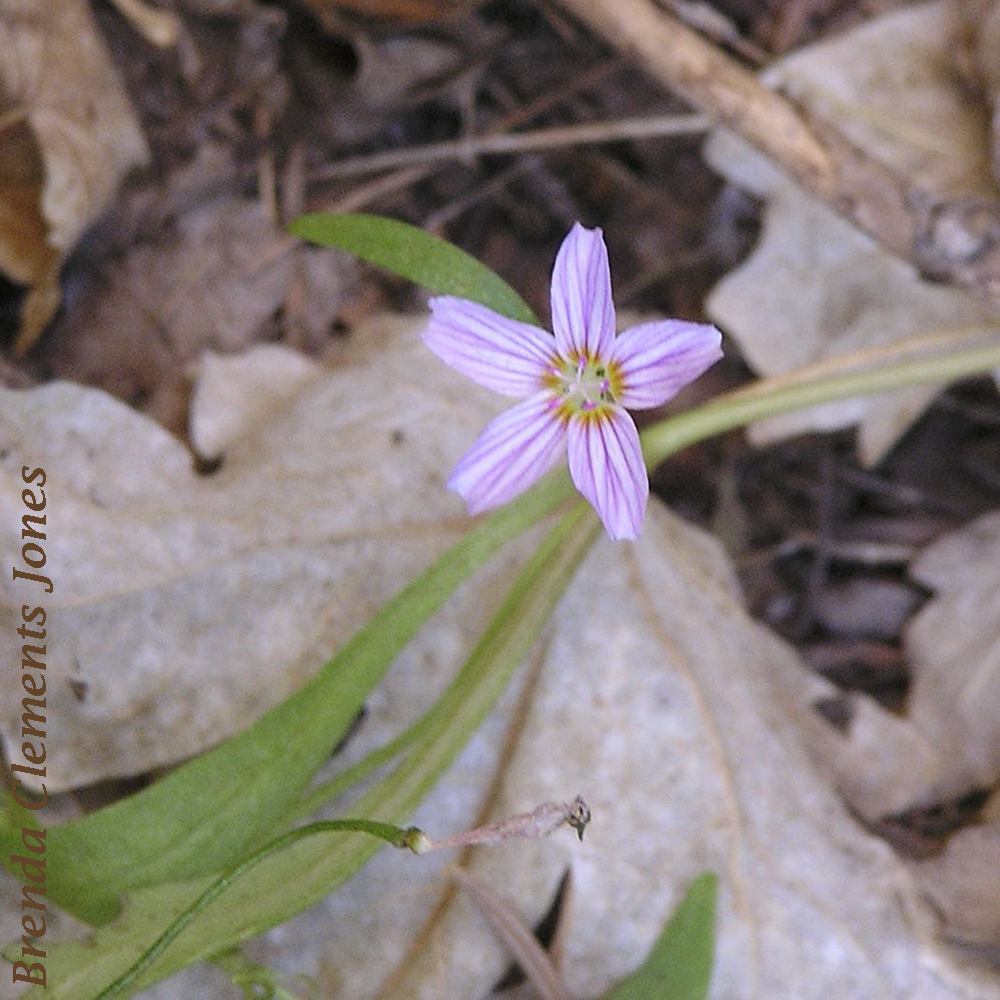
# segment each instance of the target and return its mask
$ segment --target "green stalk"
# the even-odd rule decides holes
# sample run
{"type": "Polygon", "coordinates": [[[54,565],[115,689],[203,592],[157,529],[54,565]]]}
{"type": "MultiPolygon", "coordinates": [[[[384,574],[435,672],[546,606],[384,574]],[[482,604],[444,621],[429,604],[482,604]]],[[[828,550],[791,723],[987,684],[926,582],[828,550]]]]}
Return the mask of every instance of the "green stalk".
{"type": "Polygon", "coordinates": [[[740,389],[717,398],[703,405],[666,419],[645,429],[642,435],[643,450],[648,468],[653,468],[682,448],[717,434],[784,412],[839,400],[928,383],[944,382],[1000,369],[1000,344],[966,349],[941,356],[912,360],[871,370],[827,377],[799,384],[782,384],[767,392],[766,381],[751,391],[740,389]]]}

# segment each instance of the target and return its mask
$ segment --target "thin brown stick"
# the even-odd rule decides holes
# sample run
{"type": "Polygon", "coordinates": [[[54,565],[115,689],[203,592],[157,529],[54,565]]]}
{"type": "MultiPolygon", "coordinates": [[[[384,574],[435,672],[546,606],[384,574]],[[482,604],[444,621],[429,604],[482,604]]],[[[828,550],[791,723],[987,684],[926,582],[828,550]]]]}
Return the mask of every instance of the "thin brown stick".
{"type": "Polygon", "coordinates": [[[551,958],[544,950],[531,930],[509,900],[487,883],[459,868],[452,868],[451,874],[473,901],[497,934],[510,950],[537,991],[541,1000],[573,1000],[551,958]]]}
{"type": "Polygon", "coordinates": [[[632,139],[645,139],[705,132],[712,126],[711,118],[696,114],[670,114],[545,128],[524,133],[506,134],[484,134],[351,158],[332,163],[315,171],[313,179],[322,180],[368,173],[437,161],[470,159],[482,154],[512,154],[538,151],[578,145],[593,145],[632,139]]]}
{"type": "MultiPolygon", "coordinates": [[[[492,127],[487,130],[487,134],[499,134],[525,125],[575,96],[601,83],[623,67],[624,61],[619,55],[585,69],[574,79],[564,86],[537,97],[526,105],[507,113],[492,127]]],[[[375,180],[338,198],[319,200],[311,206],[314,211],[346,212],[358,210],[375,200],[396,192],[418,182],[434,173],[438,164],[429,164],[399,170],[392,174],[375,180]]]]}
{"type": "Polygon", "coordinates": [[[978,199],[943,199],[867,156],[834,126],[760,83],[756,76],[651,0],[556,0],[615,46],[641,62],[654,78],[752,143],[803,187],[897,255],[914,263],[925,276],[969,288],[993,302],[1000,302],[1000,203],[978,199]]]}

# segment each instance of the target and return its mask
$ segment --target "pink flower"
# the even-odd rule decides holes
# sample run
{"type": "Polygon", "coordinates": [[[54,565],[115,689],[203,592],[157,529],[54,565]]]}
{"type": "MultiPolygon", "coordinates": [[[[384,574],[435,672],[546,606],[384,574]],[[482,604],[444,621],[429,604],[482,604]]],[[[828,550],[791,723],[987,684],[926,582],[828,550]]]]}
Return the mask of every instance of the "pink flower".
{"type": "Polygon", "coordinates": [[[488,389],[523,400],[490,422],[450,476],[448,486],[464,498],[472,515],[504,504],[531,486],[567,453],[572,482],[595,508],[609,535],[615,539],[635,539],[641,531],[649,489],[637,428],[625,408],[644,409],[661,405],[721,357],[721,333],[712,325],[673,320],[643,323],[617,335],[607,252],[600,229],[588,230],[577,223],[563,242],[556,259],[551,284],[551,303],[554,337],[542,329],[500,315],[472,301],[447,296],[430,299],[432,317],[423,335],[424,343],[446,363],[488,389]]]}

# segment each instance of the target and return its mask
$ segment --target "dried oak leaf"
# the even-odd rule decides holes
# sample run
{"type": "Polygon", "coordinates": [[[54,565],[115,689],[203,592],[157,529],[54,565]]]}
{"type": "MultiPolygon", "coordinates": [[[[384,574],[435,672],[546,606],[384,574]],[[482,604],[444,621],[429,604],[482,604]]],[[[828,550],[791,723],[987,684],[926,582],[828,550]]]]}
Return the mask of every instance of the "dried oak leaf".
{"type": "Polygon", "coordinates": [[[59,267],[86,227],[104,211],[128,170],[149,160],[146,142],[85,0],[67,0],[39,5],[31,0],[0,0],[0,181],[0,270],[12,281],[29,286],[15,348],[22,353],[33,344],[55,312],[60,302],[59,267]]]}
{"type": "MultiPolygon", "coordinates": [[[[922,280],[914,269],[805,194],[760,155],[729,132],[715,132],[706,149],[710,163],[732,181],[767,199],[762,237],[751,257],[714,287],[707,304],[710,316],[736,338],[751,365],[765,375],[776,375],[813,362],[938,331],[997,325],[997,315],[964,291],[922,280]]],[[[989,167],[983,110],[968,98],[950,71],[948,10],[938,0],[886,14],[831,41],[811,45],[771,67],[764,77],[843,131],[862,149],[938,195],[973,196],[995,193],[989,167]]],[[[762,421],[751,429],[751,439],[761,443],[810,430],[825,430],[859,424],[859,449],[865,463],[877,463],[938,392],[935,387],[919,387],[873,397],[833,403],[762,421]]]]}
{"type": "Polygon", "coordinates": [[[904,652],[913,677],[903,715],[888,713],[864,695],[853,699],[853,715],[845,741],[832,741],[826,748],[845,796],[861,814],[873,818],[952,799],[1000,782],[1000,619],[1000,514],[989,514],[929,545],[910,568],[911,576],[934,594],[904,630],[904,652]]]}

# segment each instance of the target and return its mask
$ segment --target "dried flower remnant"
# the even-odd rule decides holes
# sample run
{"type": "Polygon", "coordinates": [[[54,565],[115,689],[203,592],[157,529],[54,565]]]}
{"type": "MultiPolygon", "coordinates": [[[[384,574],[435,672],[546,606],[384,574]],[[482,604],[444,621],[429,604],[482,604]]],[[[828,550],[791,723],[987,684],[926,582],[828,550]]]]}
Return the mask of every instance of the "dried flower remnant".
{"type": "Polygon", "coordinates": [[[413,827],[406,829],[403,845],[418,854],[424,854],[434,850],[475,845],[492,845],[511,838],[539,839],[548,836],[564,825],[570,826],[582,841],[585,828],[591,819],[591,811],[582,797],[576,796],[572,802],[545,802],[529,812],[513,815],[492,823],[432,841],[420,828],[413,827]]]}
{"type": "Polygon", "coordinates": [[[617,335],[607,252],[600,229],[589,230],[576,223],[559,250],[552,275],[551,302],[554,337],[542,329],[500,315],[475,302],[448,296],[431,298],[432,317],[422,336],[426,345],[445,362],[484,387],[522,401],[490,422],[449,478],[448,487],[462,496],[473,514],[502,505],[531,486],[567,453],[572,481],[593,506],[613,539],[635,539],[641,531],[649,489],[637,428],[626,409],[649,409],[664,403],[721,357],[721,333],[713,325],[674,320],[646,322],[617,335]]]}

